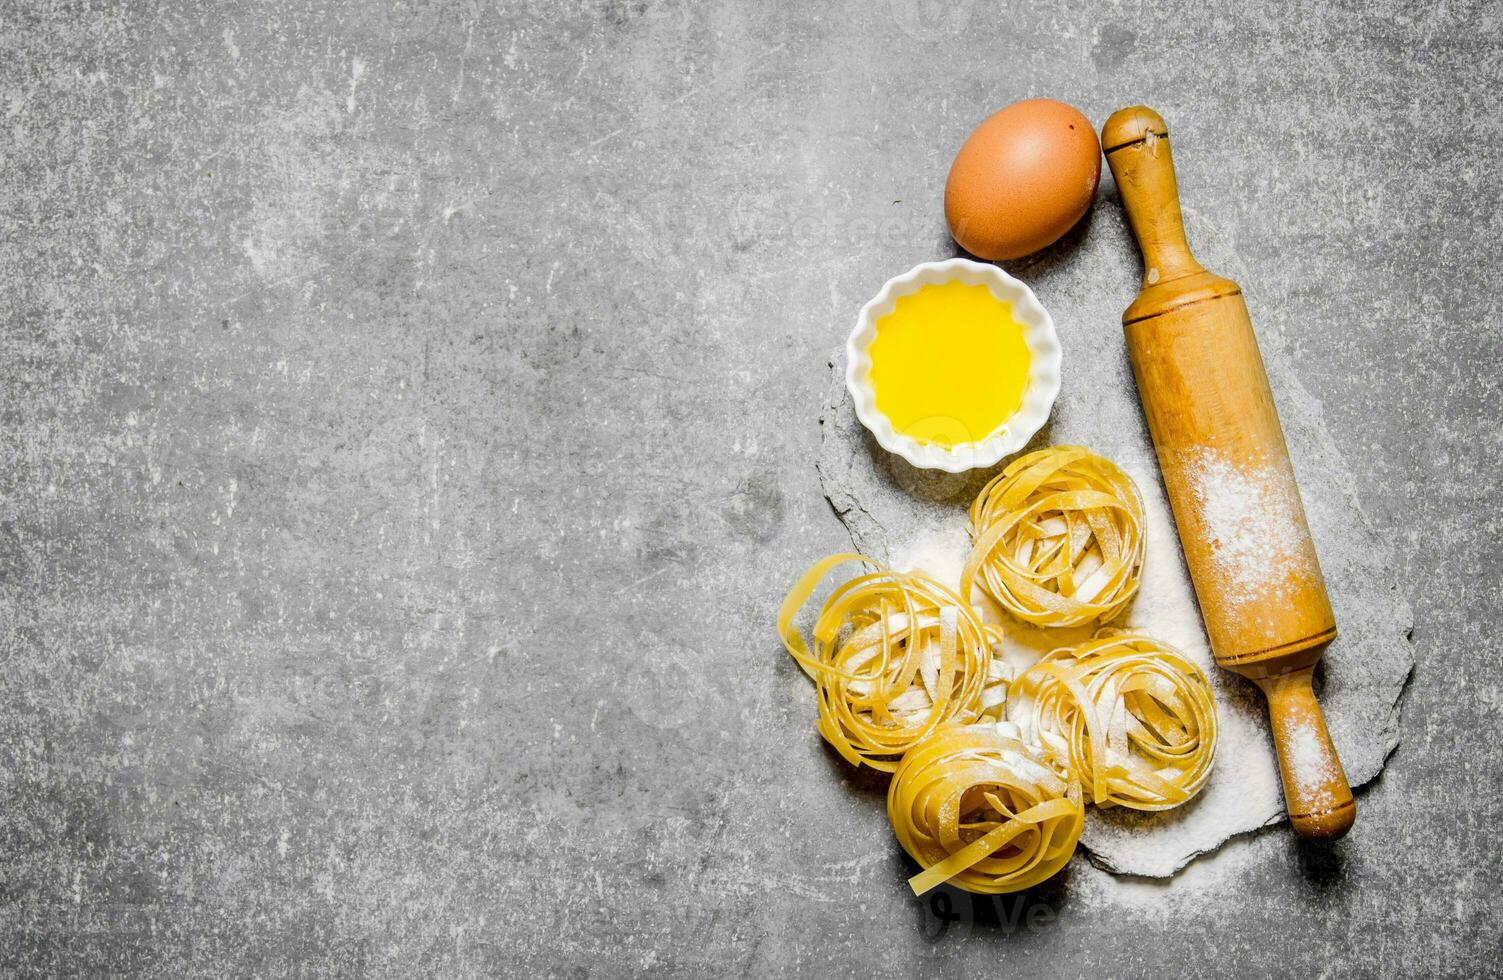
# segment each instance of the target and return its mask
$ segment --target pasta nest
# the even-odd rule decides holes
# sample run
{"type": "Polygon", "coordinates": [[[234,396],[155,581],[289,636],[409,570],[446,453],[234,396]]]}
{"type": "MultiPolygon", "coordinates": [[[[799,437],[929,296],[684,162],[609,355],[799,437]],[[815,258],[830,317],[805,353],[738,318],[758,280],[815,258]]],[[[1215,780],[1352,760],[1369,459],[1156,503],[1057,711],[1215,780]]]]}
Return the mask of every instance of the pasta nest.
{"type": "Polygon", "coordinates": [[[1016,892],[1046,880],[1063,867],[1073,854],[1082,830],[1084,815],[1081,784],[1061,761],[1014,738],[1012,725],[1004,724],[948,725],[904,756],[888,789],[888,815],[900,845],[925,870],[908,881],[916,895],[947,882],[971,892],[994,894],[1016,892]]]}
{"type": "Polygon", "coordinates": [[[819,709],[817,731],[850,763],[892,772],[902,754],[947,722],[973,722],[990,708],[999,714],[1005,705],[1007,673],[1002,662],[993,660],[991,644],[1001,639],[998,628],[984,625],[955,593],[923,574],[882,570],[847,581],[831,592],[813,626],[809,643],[793,621],[827,572],[848,560],[876,564],[857,554],[840,554],[824,559],[807,570],[783,601],[777,624],[787,650],[816,684],[819,709]]]}
{"type": "Polygon", "coordinates": [[[1192,798],[1208,781],[1216,751],[1219,723],[1212,689],[1202,669],[1170,647],[1145,635],[1119,631],[1106,631],[1077,647],[1052,651],[1016,679],[1009,694],[1007,715],[1026,739],[1039,742],[1067,755],[1091,802],[1101,807],[1116,805],[1147,812],[1173,808],[1192,798]]]}
{"type": "Polygon", "coordinates": [[[1078,445],[1045,448],[1017,459],[985,486],[969,510],[973,547],[962,577],[962,595],[969,601],[977,578],[982,589],[1006,610],[1021,620],[1040,626],[1065,627],[1108,621],[1123,610],[1138,590],[1144,555],[1144,505],[1134,480],[1110,461],[1078,445]]]}

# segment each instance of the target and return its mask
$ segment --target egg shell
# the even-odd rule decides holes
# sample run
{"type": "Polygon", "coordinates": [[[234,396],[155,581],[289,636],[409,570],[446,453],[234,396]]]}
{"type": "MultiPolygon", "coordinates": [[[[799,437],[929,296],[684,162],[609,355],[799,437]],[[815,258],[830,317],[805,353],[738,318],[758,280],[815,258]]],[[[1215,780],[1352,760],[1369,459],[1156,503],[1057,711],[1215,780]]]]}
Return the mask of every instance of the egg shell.
{"type": "Polygon", "coordinates": [[[1092,204],[1101,174],[1101,149],[1094,127],[1077,108],[1051,99],[1031,99],[1008,105],[984,121],[965,141],[952,164],[945,190],[945,214],[953,237],[969,253],[988,260],[1012,259],[1032,253],[1055,242],[1080,220],[1092,204]]]}

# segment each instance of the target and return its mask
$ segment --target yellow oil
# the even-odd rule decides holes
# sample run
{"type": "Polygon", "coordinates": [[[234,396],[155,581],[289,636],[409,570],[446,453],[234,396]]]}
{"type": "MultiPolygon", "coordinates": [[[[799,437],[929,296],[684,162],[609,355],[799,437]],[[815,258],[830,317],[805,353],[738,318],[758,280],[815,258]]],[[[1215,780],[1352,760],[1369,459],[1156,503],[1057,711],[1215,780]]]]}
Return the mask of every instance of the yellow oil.
{"type": "Polygon", "coordinates": [[[997,299],[985,286],[952,282],[924,285],[917,292],[898,298],[894,311],[876,322],[876,336],[870,346],[870,379],[877,409],[887,417],[897,431],[921,442],[952,446],[983,440],[1019,410],[1028,381],[1030,358],[1023,326],[1015,319],[1011,304],[997,299]]]}

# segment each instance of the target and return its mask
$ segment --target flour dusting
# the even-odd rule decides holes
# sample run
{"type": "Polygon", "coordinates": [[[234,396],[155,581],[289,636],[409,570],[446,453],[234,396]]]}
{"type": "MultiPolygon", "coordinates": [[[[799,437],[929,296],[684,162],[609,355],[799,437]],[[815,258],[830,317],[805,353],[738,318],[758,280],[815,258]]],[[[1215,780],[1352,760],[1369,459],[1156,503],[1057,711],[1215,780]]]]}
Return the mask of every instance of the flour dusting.
{"type": "Polygon", "coordinates": [[[963,526],[955,524],[945,525],[941,524],[930,528],[901,542],[896,542],[890,561],[891,567],[898,571],[917,571],[927,575],[958,593],[962,571],[970,550],[970,539],[963,526]]]}
{"type": "Polygon", "coordinates": [[[1191,452],[1183,462],[1183,471],[1199,509],[1199,518],[1211,543],[1211,560],[1222,586],[1222,594],[1233,604],[1250,603],[1287,589],[1289,572],[1305,567],[1302,559],[1312,548],[1299,503],[1293,473],[1284,461],[1239,464],[1208,448],[1191,452]]]}
{"type": "Polygon", "coordinates": [[[1308,725],[1299,725],[1290,735],[1287,746],[1288,751],[1289,775],[1303,797],[1308,800],[1323,792],[1335,778],[1337,774],[1335,765],[1317,731],[1308,725]]]}

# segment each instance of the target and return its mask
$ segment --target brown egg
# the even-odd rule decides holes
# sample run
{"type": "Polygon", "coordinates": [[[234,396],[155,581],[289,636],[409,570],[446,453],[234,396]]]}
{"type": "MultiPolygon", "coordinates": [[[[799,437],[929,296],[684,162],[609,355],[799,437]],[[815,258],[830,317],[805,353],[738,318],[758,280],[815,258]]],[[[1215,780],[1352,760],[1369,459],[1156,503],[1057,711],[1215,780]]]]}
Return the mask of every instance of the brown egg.
{"type": "Polygon", "coordinates": [[[1030,99],[1007,106],[984,121],[961,146],[950,171],[945,192],[946,217],[953,237],[966,251],[988,260],[1011,259],[1034,252],[1060,239],[1086,212],[1092,203],[1101,173],[1101,150],[1094,127],[1077,108],[1049,99],[1030,99]]]}

